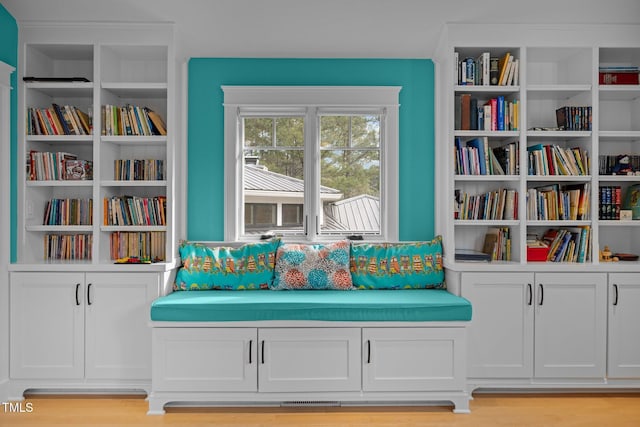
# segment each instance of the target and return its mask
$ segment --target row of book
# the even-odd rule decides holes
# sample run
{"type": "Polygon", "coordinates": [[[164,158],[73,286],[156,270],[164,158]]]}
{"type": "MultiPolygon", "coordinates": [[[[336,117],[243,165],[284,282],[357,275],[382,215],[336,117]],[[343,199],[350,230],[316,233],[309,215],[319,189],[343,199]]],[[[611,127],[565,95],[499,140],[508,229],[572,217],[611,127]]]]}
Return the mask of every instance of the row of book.
{"type": "Polygon", "coordinates": [[[92,216],[93,203],[92,199],[61,199],[55,198],[49,200],[46,205],[44,214],[43,225],[93,225],[92,216]]]}
{"type": "Polygon", "coordinates": [[[508,100],[503,96],[498,96],[485,101],[471,96],[471,94],[461,94],[456,101],[455,128],[459,130],[509,131],[514,131],[518,130],[519,113],[519,103],[518,99],[508,100]]]}
{"type": "Polygon", "coordinates": [[[528,154],[528,175],[563,175],[582,176],[589,175],[590,167],[590,159],[588,151],[580,147],[566,148],[552,144],[545,145],[541,144],[536,144],[527,148],[528,154]]]}
{"type": "Polygon", "coordinates": [[[108,198],[104,198],[104,225],[137,226],[147,226],[166,225],[166,196],[149,197],[127,196],[115,196],[108,198]]]}
{"type": "Polygon", "coordinates": [[[604,85],[636,85],[640,84],[640,67],[636,66],[603,66],[599,68],[599,84],[604,85]]]}
{"type": "Polygon", "coordinates": [[[640,155],[618,154],[620,155],[599,155],[599,175],[622,175],[635,174],[640,172],[640,155]]]}
{"type": "Polygon", "coordinates": [[[506,144],[499,147],[490,147],[488,137],[475,138],[463,143],[462,138],[457,137],[455,140],[456,159],[455,170],[457,175],[513,175],[519,173],[519,164],[518,143],[517,141],[506,144]]]}
{"type": "Polygon", "coordinates": [[[592,131],[592,106],[566,106],[556,109],[556,122],[557,126],[560,130],[579,131],[592,131]]]}
{"type": "Polygon", "coordinates": [[[120,159],[114,161],[114,180],[165,180],[165,173],[164,160],[144,159],[120,159]]]}
{"type": "Polygon", "coordinates": [[[511,233],[509,227],[491,227],[486,231],[482,252],[489,255],[491,261],[511,261],[511,233]]]}
{"type": "Polygon", "coordinates": [[[527,216],[529,220],[585,220],[590,218],[590,183],[564,185],[552,184],[540,187],[527,189],[527,216]]]}
{"type": "Polygon", "coordinates": [[[622,202],[622,191],[621,186],[599,186],[599,220],[620,220],[620,213],[622,202]]]}
{"type": "Polygon", "coordinates": [[[572,262],[581,263],[588,262],[590,257],[591,237],[591,230],[590,226],[585,226],[581,227],[556,229],[549,229],[544,234],[542,240],[549,248],[547,256],[547,261],[554,262],[572,262]]]}
{"type": "Polygon", "coordinates": [[[476,195],[469,195],[468,193],[455,190],[456,204],[455,202],[454,218],[462,220],[512,220],[517,218],[518,194],[516,190],[510,189],[500,189],[476,195]]]}
{"type": "Polygon", "coordinates": [[[143,136],[166,135],[166,126],[163,120],[159,114],[147,107],[136,106],[129,104],[123,106],[109,105],[103,105],[101,110],[103,127],[102,128],[102,135],[109,136],[143,136]]]}
{"type": "Polygon", "coordinates": [[[36,180],[91,180],[93,177],[93,165],[92,161],[78,159],[75,154],[63,152],[43,152],[31,150],[28,154],[26,169],[28,179],[33,181],[36,180]]]}
{"type": "Polygon", "coordinates": [[[61,260],[91,260],[92,256],[92,250],[93,234],[46,234],[44,237],[44,257],[46,261],[61,260]]]}
{"type": "Polygon", "coordinates": [[[45,108],[40,108],[32,107],[27,109],[26,126],[28,135],[92,135],[92,117],[75,106],[67,105],[61,105],[54,103],[51,107],[45,108]]]}
{"type": "Polygon", "coordinates": [[[498,57],[494,56],[492,57],[490,52],[483,52],[477,57],[470,57],[460,58],[460,53],[454,52],[454,60],[456,64],[456,80],[458,85],[481,85],[486,86],[490,85],[515,86],[519,85],[519,59],[515,58],[512,54],[508,52],[498,57]]]}
{"type": "Polygon", "coordinates": [[[166,232],[112,232],[110,238],[110,257],[114,260],[127,257],[132,257],[155,262],[165,260],[166,232]]]}

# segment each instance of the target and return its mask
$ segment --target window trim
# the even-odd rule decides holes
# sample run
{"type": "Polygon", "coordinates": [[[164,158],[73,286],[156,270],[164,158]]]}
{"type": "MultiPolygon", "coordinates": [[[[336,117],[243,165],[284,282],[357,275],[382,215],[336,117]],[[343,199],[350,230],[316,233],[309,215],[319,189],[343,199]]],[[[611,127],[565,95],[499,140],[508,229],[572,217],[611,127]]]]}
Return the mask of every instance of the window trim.
{"type": "MultiPolygon", "coordinates": [[[[319,136],[319,122],[307,119],[329,111],[351,114],[360,110],[385,109],[385,124],[382,128],[381,167],[381,177],[383,184],[381,189],[381,234],[377,236],[362,235],[364,239],[371,240],[398,241],[399,139],[399,93],[402,87],[398,86],[233,86],[223,85],[224,103],[224,161],[225,169],[224,220],[226,241],[250,241],[255,240],[240,235],[242,210],[237,208],[241,204],[242,196],[243,150],[238,142],[242,137],[242,125],[241,114],[267,115],[281,112],[304,111],[306,116],[305,121],[305,134],[319,136]]],[[[293,240],[324,241],[336,240],[337,236],[329,234],[322,235],[316,230],[317,218],[307,221],[307,236],[292,236],[293,240]]],[[[305,179],[313,180],[312,185],[319,184],[319,169],[311,173],[312,162],[304,161],[309,168],[305,170],[305,179]]],[[[319,200],[308,200],[305,194],[305,205],[309,207],[309,212],[320,212],[319,200]]],[[[312,161],[320,156],[319,144],[313,153],[307,153],[312,161]]]]}

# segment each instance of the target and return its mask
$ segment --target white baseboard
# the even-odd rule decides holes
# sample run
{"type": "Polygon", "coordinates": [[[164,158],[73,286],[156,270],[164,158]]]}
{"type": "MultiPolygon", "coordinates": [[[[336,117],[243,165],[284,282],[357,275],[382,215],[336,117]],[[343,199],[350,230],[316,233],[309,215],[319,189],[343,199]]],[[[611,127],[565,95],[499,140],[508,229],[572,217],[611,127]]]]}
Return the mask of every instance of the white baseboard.
{"type": "Polygon", "coordinates": [[[3,379],[1,380],[0,381],[0,402],[5,402],[9,400],[9,380],[7,379],[3,379]]]}

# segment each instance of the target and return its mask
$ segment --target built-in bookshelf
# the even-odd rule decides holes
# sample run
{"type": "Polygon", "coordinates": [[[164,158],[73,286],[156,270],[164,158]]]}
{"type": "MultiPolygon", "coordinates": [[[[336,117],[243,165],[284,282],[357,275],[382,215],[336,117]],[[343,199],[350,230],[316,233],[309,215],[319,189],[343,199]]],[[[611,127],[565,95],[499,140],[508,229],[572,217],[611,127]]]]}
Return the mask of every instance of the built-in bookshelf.
{"type": "Polygon", "coordinates": [[[170,261],[174,255],[172,208],[166,209],[172,200],[173,128],[173,46],[170,26],[150,25],[139,28],[106,24],[92,29],[90,37],[73,37],[74,30],[86,35],[85,29],[48,28],[46,40],[38,36],[40,30],[27,31],[22,49],[21,116],[19,159],[24,166],[19,172],[19,200],[18,262],[26,264],[78,262],[89,265],[112,264],[116,259],[131,256],[158,261],[170,261]],[[134,240],[145,244],[131,244],[134,240]]]}
{"type": "MultiPolygon", "coordinates": [[[[498,265],[540,265],[527,259],[527,244],[544,242],[544,236],[559,234],[564,241],[564,252],[547,260],[563,263],[598,265],[601,250],[607,245],[614,253],[640,254],[640,206],[629,212],[640,193],[640,86],[637,79],[640,66],[640,47],[600,47],[596,40],[571,44],[567,41],[551,40],[551,33],[541,36],[544,42],[532,43],[526,30],[504,40],[493,37],[504,30],[480,29],[470,44],[461,43],[458,35],[452,36],[447,47],[443,83],[447,81],[445,95],[449,113],[444,115],[447,129],[441,133],[448,146],[438,152],[445,153],[446,164],[439,169],[446,185],[440,187],[438,200],[447,206],[446,218],[438,221],[438,228],[445,236],[446,258],[453,262],[455,250],[482,250],[487,236],[499,228],[510,241],[502,248],[511,252],[498,265]],[[504,198],[505,206],[500,206],[501,194],[510,196],[504,198]]],[[[473,29],[454,26],[462,35],[473,29]]]]}

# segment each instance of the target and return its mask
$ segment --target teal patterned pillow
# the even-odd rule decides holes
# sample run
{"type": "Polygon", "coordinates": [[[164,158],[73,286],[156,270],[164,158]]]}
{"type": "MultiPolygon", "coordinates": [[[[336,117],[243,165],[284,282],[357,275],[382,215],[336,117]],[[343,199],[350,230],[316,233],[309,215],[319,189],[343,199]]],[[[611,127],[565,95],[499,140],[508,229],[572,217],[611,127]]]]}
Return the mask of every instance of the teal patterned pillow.
{"type": "Polygon", "coordinates": [[[424,242],[368,244],[364,243],[351,245],[350,268],[354,285],[357,289],[384,289],[445,288],[442,258],[442,241],[441,236],[436,236],[433,240],[424,242]]]}
{"type": "Polygon", "coordinates": [[[320,244],[284,244],[278,248],[276,257],[275,276],[272,289],[277,290],[298,290],[302,289],[319,290],[323,289],[346,290],[353,289],[351,275],[349,269],[349,241],[346,240],[324,245],[320,244]]]}
{"type": "Polygon", "coordinates": [[[270,241],[243,245],[237,248],[225,247],[209,247],[203,244],[186,242],[181,244],[179,250],[183,265],[177,273],[173,290],[227,290],[268,289],[272,284],[274,275],[275,255],[281,240],[275,239],[270,241]]]}

